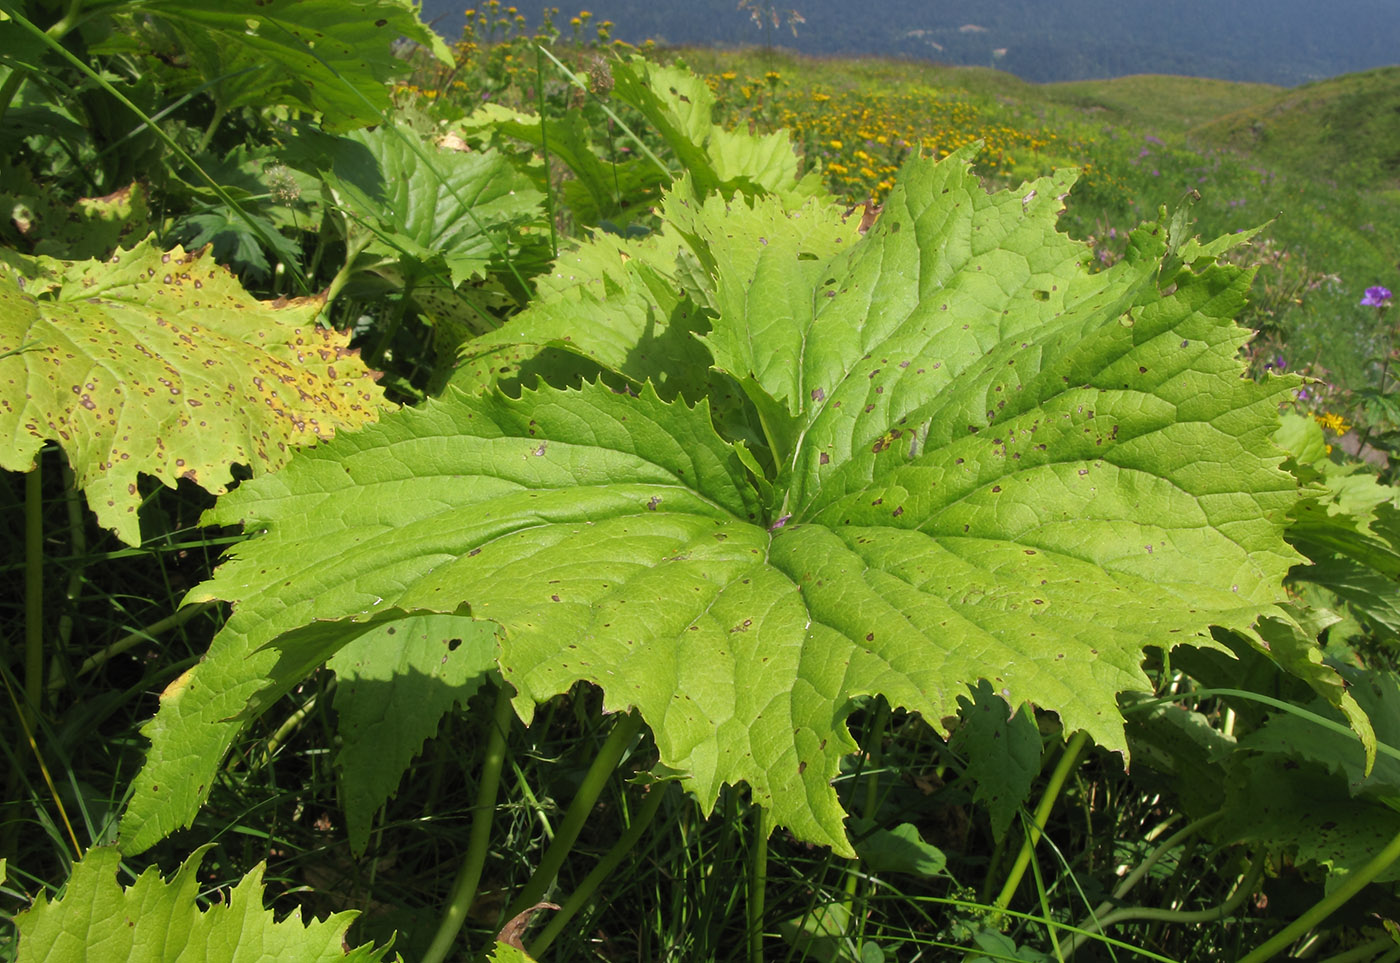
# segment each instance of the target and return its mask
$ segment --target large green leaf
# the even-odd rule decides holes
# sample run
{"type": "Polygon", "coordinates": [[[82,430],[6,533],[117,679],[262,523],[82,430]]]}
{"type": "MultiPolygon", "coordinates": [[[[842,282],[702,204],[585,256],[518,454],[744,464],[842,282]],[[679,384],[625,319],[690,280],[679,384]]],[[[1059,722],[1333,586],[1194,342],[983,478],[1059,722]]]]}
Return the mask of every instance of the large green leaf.
{"type": "Polygon", "coordinates": [[[65,450],[98,521],[131,545],[139,543],[137,474],[150,474],[172,489],[183,478],[219,494],[231,479],[230,465],[241,462],[258,474],[284,464],[294,447],[327,438],[339,429],[372,421],[386,404],[372,374],[348,346],[348,335],[317,327],[321,299],[257,302],[209,254],[160,249],[148,241],[101,261],[62,261],[0,253],[0,468],[26,472],[45,441],[55,441],[65,450]]]}
{"type": "Polygon", "coordinates": [[[1173,250],[1156,224],[1136,231],[1124,263],[1090,275],[1082,248],[1053,229],[1065,178],[1012,193],[982,194],[961,158],[909,166],[875,230],[812,268],[789,248],[770,244],[798,278],[773,294],[742,289],[767,268],[762,252],[741,258],[750,220],[770,217],[763,198],[746,208],[707,202],[682,231],[715,267],[716,320],[705,344],[761,410],[776,462],[768,478],[747,450],[716,433],[707,402],[665,401],[648,385],[633,397],[600,385],[447,396],[320,447],[221,500],[208,521],[262,530],[193,597],[234,599],[235,615],[179,699],[168,699],[149,730],[156,740],[123,826],[125,846],[137,849],[191,818],[196,798],[175,787],[207,783],[220,755],[265,698],[326,655],[334,633],[423,611],[467,613],[501,626],[500,667],[522,716],[582,680],[602,687],[608,710],[635,707],[652,727],[661,757],[708,810],[723,784],[746,783],[782,826],[851,855],[832,781],[853,743],[844,722],[858,696],[876,695],[934,721],[955,714],[968,685],[984,678],[1004,700],[1047,707],[1109,749],[1127,751],[1117,693],[1150,687],[1140,665],[1144,646],[1211,645],[1211,625],[1247,631],[1262,614],[1281,614],[1282,578],[1298,557],[1281,537],[1297,489],[1270,437],[1293,380],[1246,381],[1237,353],[1247,335],[1230,320],[1243,303],[1249,275],[1201,257],[1162,273],[1173,250]],[[786,367],[765,365],[766,351],[785,353],[786,367]]]}
{"type": "Polygon", "coordinates": [[[202,909],[195,900],[201,891],[199,868],[208,846],[195,851],[167,883],[152,866],[124,890],[117,879],[121,856],[114,847],[93,848],[75,866],[62,896],[52,901],[43,896],[16,917],[20,963],[108,960],[130,963],[270,963],[283,960],[374,963],[388,951],[369,945],[350,950],[345,933],[357,914],[349,911],[303,925],[298,909],[280,922],[263,905],[262,865],[257,866],[232,889],[224,902],[202,909]]]}

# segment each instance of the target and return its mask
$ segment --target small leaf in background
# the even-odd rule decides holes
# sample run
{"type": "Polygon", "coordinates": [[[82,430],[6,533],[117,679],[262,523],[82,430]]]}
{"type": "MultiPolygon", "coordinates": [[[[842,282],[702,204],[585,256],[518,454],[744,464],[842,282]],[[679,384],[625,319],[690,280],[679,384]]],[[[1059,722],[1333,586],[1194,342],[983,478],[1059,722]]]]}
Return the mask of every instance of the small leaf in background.
{"type": "Polygon", "coordinates": [[[738,192],[747,196],[770,195],[778,198],[785,207],[796,208],[812,197],[831,200],[816,169],[799,179],[800,164],[788,131],[782,130],[763,135],[727,130],[712,121],[715,98],[705,81],[682,67],[657,65],[640,57],[612,62],[613,96],[638,109],[662,137],[686,172],[693,178],[700,197],[716,191],[728,197],[738,192]]]}
{"type": "Polygon", "coordinates": [[[865,869],[873,873],[901,873],[934,878],[945,873],[947,860],[944,852],[923,839],[917,827],[910,823],[902,823],[892,829],[877,828],[872,822],[864,819],[852,819],[849,824],[856,851],[865,869]]]}
{"type": "Polygon", "coordinates": [[[386,81],[410,68],[393,54],[393,45],[401,36],[424,46],[444,65],[454,63],[444,40],[422,23],[414,6],[400,0],[227,0],[221,3],[187,3],[180,0],[151,0],[130,6],[142,16],[158,18],[169,24],[181,37],[181,50],[204,78],[215,82],[211,93],[224,111],[243,106],[287,105],[318,113],[327,131],[338,132],[378,123],[393,104],[386,81]]]}
{"type": "Polygon", "coordinates": [[[1043,963],[1048,963],[1054,958],[1032,947],[1018,946],[1014,940],[1005,934],[989,930],[980,930],[975,935],[972,940],[979,953],[968,953],[964,958],[964,963],[1043,963]]]}
{"type": "Polygon", "coordinates": [[[258,475],[284,464],[295,447],[324,440],[343,428],[373,421],[389,403],[343,334],[318,327],[319,299],[257,302],[208,254],[160,249],[147,241],[103,261],[59,261],[0,252],[0,468],[27,472],[45,441],[55,441],[65,451],[98,521],[129,544],[140,544],[138,475],[147,473],[172,489],[183,478],[217,494],[226,490],[233,464],[246,464],[258,475]]]}
{"type": "MultiPolygon", "coordinates": [[[[520,229],[542,219],[544,195],[502,155],[493,151],[467,153],[438,147],[409,129],[383,125],[371,131],[357,131],[337,140],[332,148],[330,169],[323,174],[350,220],[349,244],[367,243],[366,251],[394,264],[417,283],[439,274],[454,287],[483,273],[493,260],[504,262],[518,256],[523,242],[520,229]]],[[[547,232],[536,236],[542,244],[547,232]]]]}
{"type": "Polygon", "coordinates": [[[846,934],[852,921],[849,906],[839,903],[817,905],[801,916],[778,923],[778,932],[801,958],[818,960],[822,963],[863,963],[855,942],[846,934]]]}
{"type": "Polygon", "coordinates": [[[1029,796],[1032,785],[1041,768],[1042,742],[1037,724],[1028,706],[1023,705],[1014,711],[984,680],[973,687],[971,699],[959,697],[963,707],[962,720],[950,741],[950,750],[967,758],[964,774],[974,785],[973,799],[987,807],[995,839],[999,841],[1029,796]]]}
{"type": "Polygon", "coordinates": [[[396,621],[365,632],[337,652],[327,663],[339,680],[333,697],[341,748],[335,759],[343,780],[342,796],[352,851],[362,854],[367,844],[374,814],[397,789],[402,776],[427,739],[436,734],[441,717],[456,705],[465,705],[495,667],[496,625],[456,615],[427,615],[396,621]]]}
{"type": "Polygon", "coordinates": [[[372,963],[383,959],[388,947],[377,949],[370,945],[349,949],[345,933],[358,914],[349,911],[302,924],[299,908],[279,922],[263,905],[263,863],[254,868],[219,903],[202,908],[196,900],[202,891],[198,871],[208,846],[196,850],[168,882],[162,880],[157,867],[150,867],[124,890],[117,881],[121,857],[114,847],[94,847],[75,865],[63,893],[53,900],[41,895],[31,908],[18,914],[14,922],[19,935],[18,963],[82,963],[93,960],[151,963],[193,959],[204,963],[274,963],[283,959],[304,963],[372,963]]]}
{"type": "Polygon", "coordinates": [[[605,161],[596,154],[590,135],[591,129],[585,115],[572,111],[561,118],[551,118],[544,126],[537,115],[524,113],[490,102],[477,109],[462,124],[468,134],[495,133],[526,142],[543,152],[546,145],[551,158],[561,161],[573,172],[574,178],[563,183],[562,190],[567,204],[579,226],[592,227],[606,220],[615,228],[628,225],[635,219],[645,219],[660,188],[670,182],[670,175],[647,157],[635,157],[619,162],[605,161]]]}
{"type": "Polygon", "coordinates": [[[507,943],[497,942],[492,947],[486,956],[490,963],[534,963],[534,959],[522,950],[507,943]]]}
{"type": "MultiPolygon", "coordinates": [[[[1362,867],[1400,833],[1400,812],[1366,797],[1351,798],[1344,780],[1312,763],[1295,763],[1273,753],[1239,755],[1231,763],[1223,818],[1209,830],[1219,843],[1257,843],[1269,846],[1272,851],[1293,854],[1300,863],[1311,863],[1327,871],[1325,886],[1330,891],[1342,884],[1350,873],[1362,867]]],[[[1375,876],[1375,883],[1400,879],[1400,863],[1392,863],[1375,876]]]]}
{"type": "MultiPolygon", "coordinates": [[[[107,257],[121,245],[133,246],[151,231],[146,189],[138,181],[103,197],[77,199],[72,204],[61,203],[50,193],[30,184],[19,186],[16,193],[0,192],[0,204],[8,205],[15,228],[33,254],[76,260],[107,257]]],[[[16,172],[12,177],[18,180],[27,179],[23,173],[16,172]]]]}

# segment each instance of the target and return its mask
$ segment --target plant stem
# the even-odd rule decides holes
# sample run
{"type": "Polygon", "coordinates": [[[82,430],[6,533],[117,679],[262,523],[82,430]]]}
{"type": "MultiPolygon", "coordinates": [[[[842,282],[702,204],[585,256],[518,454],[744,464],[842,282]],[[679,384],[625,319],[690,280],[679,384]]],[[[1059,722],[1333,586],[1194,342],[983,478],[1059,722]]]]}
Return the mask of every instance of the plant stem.
{"type": "Polygon", "coordinates": [[[536,75],[535,80],[537,107],[540,119],[541,149],[544,161],[546,196],[546,208],[550,231],[551,253],[553,258],[558,258],[558,244],[553,179],[551,172],[543,87],[543,53],[541,48],[536,46],[536,75]]]}
{"type": "Polygon", "coordinates": [[[383,370],[386,355],[391,351],[393,340],[401,329],[411,301],[412,292],[416,284],[416,279],[412,274],[406,278],[399,296],[399,302],[388,321],[384,326],[371,351],[366,357],[366,361],[373,367],[383,370]]]}
{"type": "Polygon", "coordinates": [[[63,487],[69,534],[70,556],[76,561],[69,574],[65,596],[66,605],[58,620],[57,633],[57,651],[51,656],[50,681],[56,673],[56,662],[60,653],[66,652],[71,641],[74,624],[74,611],[81,593],[86,562],[87,544],[85,532],[85,507],[82,503],[79,484],[70,465],[61,461],[63,487]]]}
{"type": "Polygon", "coordinates": [[[1377,955],[1387,949],[1395,950],[1395,941],[1389,934],[1319,961],[1317,963],[1367,963],[1377,960],[1377,955]]]}
{"type": "Polygon", "coordinates": [[[501,774],[506,752],[506,734],[509,728],[512,714],[511,702],[506,686],[502,681],[497,693],[474,811],[467,852],[453,886],[449,902],[430,947],[421,959],[421,963],[443,963],[452,948],[474,900],[487,855],[501,774]]]}
{"type": "Polygon", "coordinates": [[[1238,960],[1238,963],[1261,963],[1270,959],[1336,911],[1400,857],[1400,834],[1396,834],[1387,845],[1356,872],[1349,874],[1341,885],[1311,907],[1277,934],[1238,960]]]}
{"type": "Polygon", "coordinates": [[[571,853],[575,841],[626,750],[643,723],[637,713],[628,713],[620,717],[591,765],[562,820],[553,839],[532,876],[504,913],[503,919],[509,920],[525,909],[541,901],[554,881],[560,868],[571,853]]]}
{"type": "Polygon", "coordinates": [[[31,721],[40,710],[43,696],[43,602],[44,598],[42,484],[42,452],[35,456],[34,468],[25,475],[25,688],[26,704],[23,708],[24,718],[31,721]]]}
{"type": "Polygon", "coordinates": [[[754,844],[750,868],[749,891],[747,903],[748,925],[749,963],[763,963],[763,923],[766,895],[768,840],[773,828],[773,822],[770,810],[760,804],[755,804],[754,844]]]}
{"type": "Polygon", "coordinates": [[[1146,907],[1129,907],[1108,913],[1091,921],[1088,932],[1075,933],[1072,937],[1069,949],[1070,954],[1111,925],[1132,920],[1153,920],[1163,922],[1183,924],[1195,924],[1221,921],[1232,914],[1248,896],[1255,891],[1263,874],[1266,862],[1266,852],[1262,847],[1256,854],[1248,870],[1229,897],[1220,905],[1206,910],[1186,911],[1146,907]]]}
{"type": "Polygon", "coordinates": [[[1003,888],[993,904],[999,910],[1007,909],[1026,871],[1034,849],[1042,835],[1050,812],[1057,800],[1069,775],[1073,770],[1088,739],[1087,731],[1079,730],[1071,739],[1060,758],[1032,817],[1032,823],[1003,888]]]}
{"type": "Polygon", "coordinates": [[[331,281],[324,293],[325,305],[322,312],[328,311],[331,305],[355,272],[355,262],[360,254],[366,249],[372,239],[372,235],[365,234],[352,242],[347,241],[345,261],[331,281]]]}
{"type": "Polygon", "coordinates": [[[332,676],[327,682],[324,690],[311,695],[298,710],[291,714],[269,739],[264,749],[262,761],[264,765],[271,762],[280,747],[316,707],[319,702],[323,701],[322,696],[335,688],[336,678],[332,676]]]}
{"type": "Polygon", "coordinates": [[[228,112],[223,104],[216,101],[213,115],[202,136],[195,150],[196,154],[204,152],[209,145],[217,129],[228,112]]]}
{"type": "MultiPolygon", "coordinates": [[[[80,676],[96,670],[115,657],[143,642],[154,641],[156,636],[180,625],[220,604],[216,599],[185,606],[169,616],[146,627],[130,633],[87,658],[77,669],[75,676],[80,676]]],[[[55,672],[51,672],[48,687],[51,694],[62,687],[63,680],[55,672]]]]}
{"type": "Polygon", "coordinates": [[[530,956],[538,959],[577,914],[589,901],[600,884],[611,874],[626,855],[634,850],[638,842],[650,825],[674,783],[667,782],[648,786],[645,802],[633,821],[615,843],[572,893],[529,947],[530,956]]]}
{"type": "MultiPolygon", "coordinates": [[[[874,825],[879,806],[879,776],[883,763],[883,741],[891,714],[888,702],[881,697],[878,702],[874,717],[864,738],[865,747],[857,773],[864,783],[865,792],[862,808],[862,817],[874,825]]],[[[850,861],[850,871],[846,874],[845,885],[847,918],[853,930],[858,929],[860,916],[856,909],[855,902],[859,892],[862,875],[859,871],[860,860],[859,855],[850,861]]],[[[857,934],[852,933],[851,938],[855,941],[857,934]]]]}

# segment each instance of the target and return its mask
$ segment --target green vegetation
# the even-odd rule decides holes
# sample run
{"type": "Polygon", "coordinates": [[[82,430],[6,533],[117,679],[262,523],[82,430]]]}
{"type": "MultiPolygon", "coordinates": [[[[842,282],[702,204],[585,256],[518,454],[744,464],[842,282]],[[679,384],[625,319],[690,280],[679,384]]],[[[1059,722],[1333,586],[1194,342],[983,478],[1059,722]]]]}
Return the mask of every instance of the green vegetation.
{"type": "MultiPolygon", "coordinates": [[[[1232,149],[1227,118],[1275,110],[1272,90],[1170,79],[1038,87],[992,71],[629,48],[587,13],[527,35],[522,17],[490,0],[447,49],[397,0],[364,0],[354,22],[329,0],[109,4],[60,12],[37,2],[0,6],[0,128],[20,148],[0,159],[0,430],[14,630],[4,661],[6,786],[0,817],[0,959],[166,958],[690,960],[1391,960],[1399,894],[1400,498],[1387,457],[1400,443],[1390,306],[1396,247],[1385,180],[1327,183],[1305,157],[1232,149]]],[[[1384,170],[1385,141],[1359,127],[1349,156],[1362,170],[1384,170]]]]}

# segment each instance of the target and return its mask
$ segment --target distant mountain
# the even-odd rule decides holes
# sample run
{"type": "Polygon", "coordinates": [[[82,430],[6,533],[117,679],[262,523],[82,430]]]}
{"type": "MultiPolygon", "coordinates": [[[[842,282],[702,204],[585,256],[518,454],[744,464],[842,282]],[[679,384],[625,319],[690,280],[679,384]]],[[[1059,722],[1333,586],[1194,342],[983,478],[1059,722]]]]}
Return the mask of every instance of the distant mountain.
{"type": "MultiPolygon", "coordinates": [[[[984,0],[881,0],[857,4],[846,0],[784,0],[776,9],[796,8],[805,19],[795,37],[785,26],[759,28],[730,0],[581,0],[597,21],[614,21],[614,36],[636,43],[651,37],[675,45],[773,45],[813,54],[905,56],[959,65],[994,66],[1036,83],[1153,73],[1208,77],[1288,86],[1400,62],[1400,3],[1395,0],[984,0]]],[[[450,41],[460,33],[464,0],[425,0],[423,14],[450,41]]],[[[556,21],[568,31],[568,19],[577,12],[557,1],[506,0],[535,24],[546,7],[561,7],[556,21]]]]}

